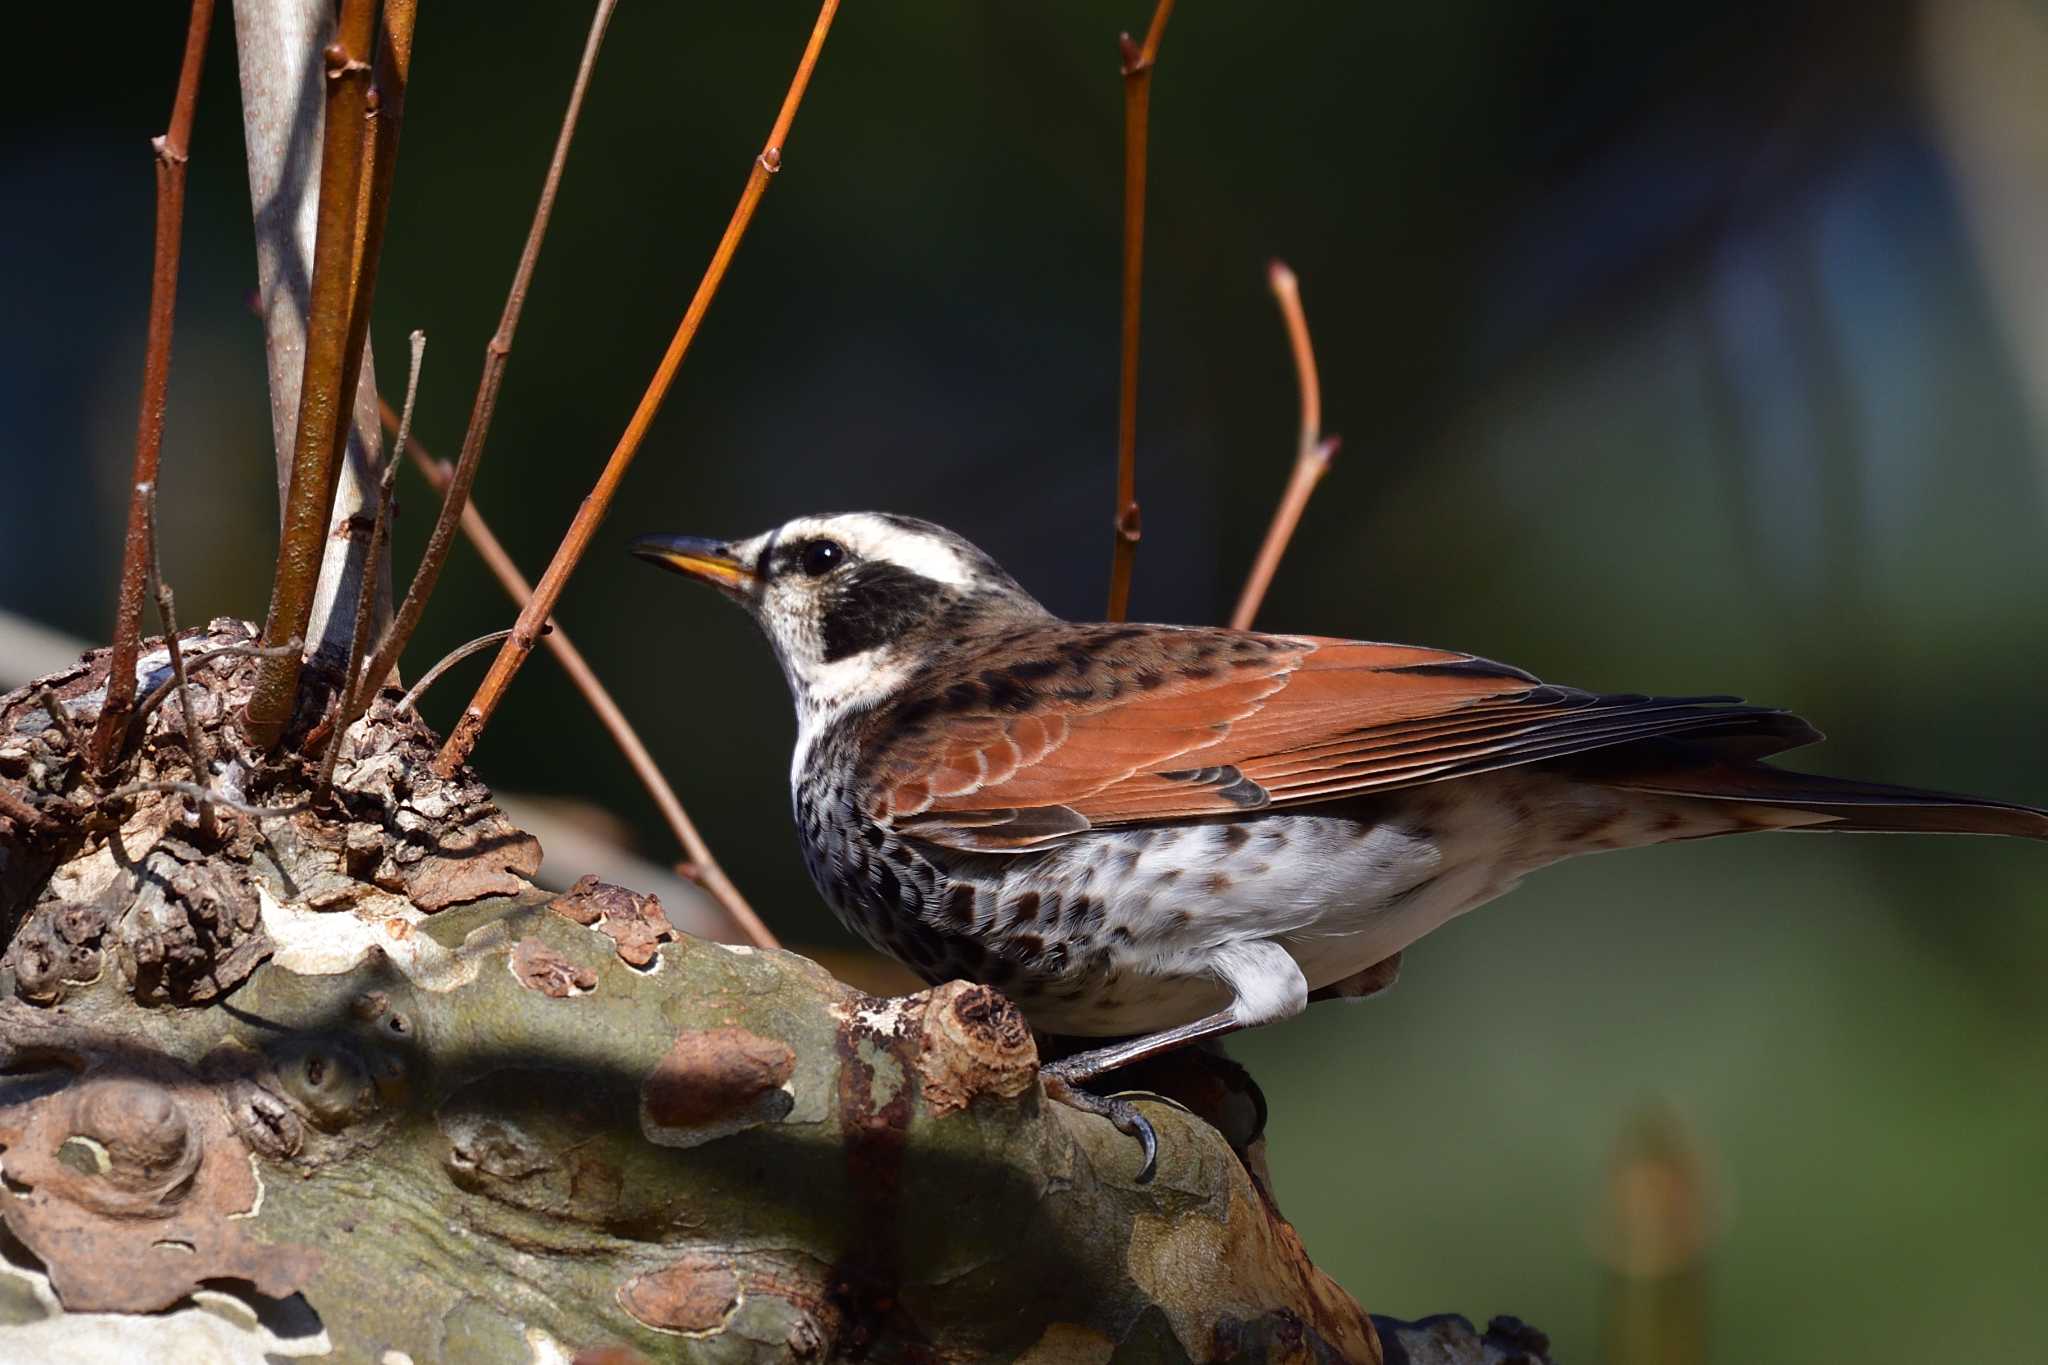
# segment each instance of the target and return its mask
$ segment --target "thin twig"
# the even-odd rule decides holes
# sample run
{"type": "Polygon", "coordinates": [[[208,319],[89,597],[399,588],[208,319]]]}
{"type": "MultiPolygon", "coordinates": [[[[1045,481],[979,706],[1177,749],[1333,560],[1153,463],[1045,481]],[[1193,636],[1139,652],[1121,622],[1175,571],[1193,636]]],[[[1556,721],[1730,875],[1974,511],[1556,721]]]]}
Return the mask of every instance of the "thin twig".
{"type": "MultiPolygon", "coordinates": [[[[389,532],[399,460],[396,448],[387,457],[381,478],[377,510],[361,579],[349,653],[337,702],[334,723],[314,789],[317,796],[329,790],[345,733],[365,710],[372,692],[363,662],[375,622],[379,573],[389,532]]],[[[410,361],[402,416],[398,424],[398,443],[402,447],[409,439],[425,345],[425,333],[417,329],[410,334],[410,361]]]]}
{"type": "Polygon", "coordinates": [[[90,766],[103,772],[117,755],[136,691],[135,665],[139,653],[146,559],[140,487],[156,481],[162,441],[176,300],[188,148],[214,0],[193,0],[177,89],[167,130],[152,142],[155,169],[156,209],[150,306],[134,466],[106,696],[95,726],[90,766]]]}
{"type": "Polygon", "coordinates": [[[38,688],[38,698],[75,755],[82,759],[88,757],[85,740],[64,702],[47,684],[38,688]]]}
{"type": "MultiPolygon", "coordinates": [[[[470,641],[450,652],[428,670],[402,698],[397,708],[399,712],[417,711],[417,701],[443,674],[456,664],[477,653],[510,637],[513,632],[509,629],[489,633],[470,641]]],[[[543,634],[550,632],[552,627],[544,623],[542,627],[543,634]]]]}
{"type": "MultiPolygon", "coordinates": [[[[243,657],[270,658],[287,657],[303,649],[303,641],[295,637],[283,644],[272,647],[253,643],[224,646],[193,657],[187,661],[186,674],[188,678],[222,659],[243,657]]],[[[131,736],[139,734],[150,716],[180,686],[180,680],[174,676],[155,687],[136,708],[129,723],[131,736]]]]}
{"type": "MultiPolygon", "coordinates": [[[[343,430],[355,395],[342,389],[348,366],[356,227],[363,155],[363,124],[370,74],[368,55],[375,9],[374,0],[343,0],[335,43],[324,51],[326,87],[319,195],[302,380],[291,475],[263,640],[268,645],[307,632],[329,527],[342,450],[335,438],[343,430]]],[[[275,744],[292,716],[303,661],[296,657],[264,660],[246,709],[245,727],[251,742],[261,749],[275,744]]]]}
{"type": "Polygon", "coordinates": [[[1127,33],[1118,35],[1124,98],[1123,260],[1116,503],[1112,566],[1106,619],[1119,622],[1127,616],[1137,546],[1141,533],[1141,514],[1135,491],[1137,393],[1151,76],[1160,42],[1175,0],[1158,0],[1143,46],[1139,47],[1127,33]]]}
{"type": "Polygon", "coordinates": [[[435,771],[446,778],[466,759],[510,683],[531,652],[541,629],[609,507],[693,340],[770,181],[781,166],[785,141],[835,14],[839,0],[825,0],[771,131],[753,166],[733,214],[669,346],[598,481],[585,499],[500,653],[435,760],[435,771]]]}
{"type": "Polygon", "coordinates": [[[109,792],[104,799],[110,801],[124,799],[147,793],[156,793],[185,796],[201,804],[202,808],[224,807],[250,817],[263,818],[282,817],[311,809],[310,802],[303,800],[283,806],[256,806],[197,783],[169,779],[135,782],[109,792]]]}
{"type": "MultiPolygon", "coordinates": [[[[210,778],[211,771],[208,747],[193,706],[178,630],[173,593],[162,572],[158,532],[156,488],[150,483],[146,496],[146,509],[150,575],[168,656],[180,700],[188,763],[203,786],[210,778]]],[[[198,810],[200,836],[209,842],[217,837],[217,825],[210,807],[202,804],[198,810]]]]}
{"type": "Polygon", "coordinates": [[[550,218],[593,68],[616,1],[598,0],[548,171],[496,331],[487,344],[483,367],[452,481],[411,584],[371,662],[372,691],[391,675],[411,639],[446,560],[480,462],[518,324],[550,218]]]}
{"type": "Polygon", "coordinates": [[[1249,630],[1312,493],[1329,468],[1339,444],[1338,438],[1322,436],[1320,386],[1312,341],[1301,303],[1296,276],[1284,263],[1276,261],[1269,268],[1269,283],[1280,306],[1288,334],[1300,395],[1300,421],[1296,457],[1290,478],[1230,621],[1233,628],[1249,630]]]}
{"type": "MultiPolygon", "coordinates": [[[[628,762],[690,858],[688,877],[703,886],[750,942],[763,949],[781,946],[723,870],[644,743],[579,650],[551,618],[554,629],[544,638],[547,646],[628,762]]],[[[531,586],[505,551],[473,501],[463,508],[461,526],[466,536],[514,604],[522,607],[531,595],[531,586]]],[[[400,438],[393,453],[407,453],[429,483],[445,495],[454,475],[446,462],[434,460],[418,441],[400,438]]],[[[387,428],[393,421],[387,403],[382,410],[387,428]]]]}
{"type": "Polygon", "coordinates": [[[32,830],[42,826],[45,818],[39,810],[22,798],[17,796],[3,784],[0,784],[0,817],[5,817],[23,830],[32,830]]]}

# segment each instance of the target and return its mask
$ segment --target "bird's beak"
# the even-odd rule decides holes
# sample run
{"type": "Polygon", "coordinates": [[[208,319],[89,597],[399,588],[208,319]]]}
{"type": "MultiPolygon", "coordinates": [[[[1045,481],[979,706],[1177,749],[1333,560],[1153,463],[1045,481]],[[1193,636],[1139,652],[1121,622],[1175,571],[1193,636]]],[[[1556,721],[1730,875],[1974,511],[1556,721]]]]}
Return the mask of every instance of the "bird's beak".
{"type": "Polygon", "coordinates": [[[704,538],[668,535],[638,537],[629,547],[636,556],[709,584],[732,596],[744,599],[751,596],[758,583],[758,577],[747,565],[734,556],[726,543],[704,538]]]}

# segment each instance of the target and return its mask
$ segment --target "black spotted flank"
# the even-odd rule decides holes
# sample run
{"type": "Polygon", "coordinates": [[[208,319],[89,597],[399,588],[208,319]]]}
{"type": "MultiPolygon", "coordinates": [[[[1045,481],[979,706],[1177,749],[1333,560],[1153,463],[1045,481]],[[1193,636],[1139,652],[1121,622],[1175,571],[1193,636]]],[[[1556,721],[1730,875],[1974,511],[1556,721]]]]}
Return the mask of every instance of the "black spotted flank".
{"type": "Polygon", "coordinates": [[[1430,676],[1503,679],[1540,685],[1541,680],[1524,670],[1479,657],[1467,657],[1453,661],[1424,663],[1389,667],[1377,670],[1388,673],[1430,676]]]}
{"type": "Polygon", "coordinates": [[[913,626],[939,612],[949,596],[945,586],[901,566],[881,561],[866,561],[842,571],[830,580],[830,595],[823,605],[821,624],[824,659],[829,663],[857,655],[898,639],[913,626]]]}

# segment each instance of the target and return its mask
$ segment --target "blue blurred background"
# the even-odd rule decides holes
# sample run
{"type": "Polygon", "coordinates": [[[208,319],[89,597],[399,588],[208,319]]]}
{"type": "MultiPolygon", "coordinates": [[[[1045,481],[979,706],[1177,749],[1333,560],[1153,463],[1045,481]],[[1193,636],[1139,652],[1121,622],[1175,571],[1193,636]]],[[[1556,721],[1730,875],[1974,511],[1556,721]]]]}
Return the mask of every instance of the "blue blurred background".
{"type": "MultiPolygon", "coordinates": [[[[1292,457],[1296,397],[1264,265],[1278,255],[1298,271],[1322,362],[1327,428],[1346,439],[1260,618],[1266,626],[1466,648],[1597,689],[1736,692],[1803,712],[1835,737],[1807,760],[1823,769],[2048,803],[2041,679],[2048,673],[2048,12],[2026,0],[1623,6],[1585,3],[1257,6],[1186,1],[1167,32],[1155,85],[1139,481],[1146,521],[1133,604],[1139,618],[1208,623],[1226,615],[1292,457]]],[[[1617,1358],[1631,1284],[1671,1272],[1702,1297],[1703,1337],[1668,1360],[2039,1359],[2048,1205],[2048,850],[2015,841],[1764,837],[1612,855],[1559,868],[1420,945],[1391,997],[1328,1008],[1235,1045],[1270,1096],[1276,1193],[1319,1261],[1376,1312],[1520,1313],[1576,1361],[1617,1358]],[[1646,1206],[1614,1155],[1645,1117],[1688,1156],[1657,1232],[1616,1230],[1609,1205],[1646,1206]],[[1678,1249],[1647,1261],[1626,1248],[1662,1234],[1678,1249]]],[[[838,22],[768,200],[619,504],[558,613],[634,716],[739,883],[792,945],[846,950],[794,857],[785,782],[792,722],[772,663],[744,620],[621,552],[643,530],[746,534],[798,512],[876,506],[936,518],[984,545],[1061,614],[1099,614],[1109,552],[1116,364],[1120,108],[1114,36],[1150,11],[1068,1],[1027,6],[851,6],[838,22]]],[[[0,608],[93,640],[108,630],[141,358],[153,194],[147,143],[168,112],[184,6],[31,14],[0,144],[0,608]]],[[[519,339],[475,501],[536,575],[630,412],[728,214],[815,12],[784,0],[747,6],[623,5],[606,47],[519,339]]],[[[408,329],[430,335],[417,432],[452,458],[584,35],[584,5],[425,6],[374,332],[391,393],[408,329]]],[[[164,472],[164,557],[187,617],[263,615],[276,508],[230,22],[222,9],[198,114],[164,472]]],[[[609,809],[657,860],[675,855],[641,793],[548,659],[529,667],[475,757],[492,782],[609,809]]],[[[459,547],[407,667],[510,619],[475,558],[459,547]]],[[[434,502],[407,474],[396,553],[409,574],[434,502]]],[[[428,703],[446,725],[481,663],[428,703]]]]}

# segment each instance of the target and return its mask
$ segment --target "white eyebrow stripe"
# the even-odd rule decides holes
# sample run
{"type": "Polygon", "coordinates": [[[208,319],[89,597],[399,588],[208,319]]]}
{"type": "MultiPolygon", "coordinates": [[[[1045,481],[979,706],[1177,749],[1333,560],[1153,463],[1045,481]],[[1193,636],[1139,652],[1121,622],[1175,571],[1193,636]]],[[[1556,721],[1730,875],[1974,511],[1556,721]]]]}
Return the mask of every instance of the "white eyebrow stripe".
{"type": "Polygon", "coordinates": [[[950,544],[920,533],[907,531],[871,514],[853,514],[828,522],[818,528],[820,534],[843,534],[852,550],[864,557],[888,561],[948,587],[962,588],[970,586],[974,578],[968,564],[950,544]]]}

